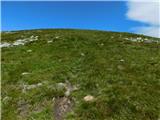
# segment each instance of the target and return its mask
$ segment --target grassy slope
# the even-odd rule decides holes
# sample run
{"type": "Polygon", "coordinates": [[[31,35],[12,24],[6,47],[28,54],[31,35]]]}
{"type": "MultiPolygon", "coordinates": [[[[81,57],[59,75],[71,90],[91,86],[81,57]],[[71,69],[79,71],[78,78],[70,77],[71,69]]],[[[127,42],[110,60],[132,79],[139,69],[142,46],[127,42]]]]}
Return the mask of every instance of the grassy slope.
{"type": "MultiPolygon", "coordinates": [[[[18,46],[10,48],[2,48],[2,120],[10,120],[25,119],[32,120],[33,118],[37,120],[48,120],[53,119],[53,112],[52,101],[53,97],[61,96],[63,95],[62,91],[54,89],[56,83],[63,82],[67,79],[73,84],[80,86],[79,90],[73,92],[70,97],[74,98],[75,104],[73,110],[74,112],[69,113],[66,117],[69,120],[138,120],[158,120],[160,112],[160,43],[140,43],[128,41],[123,38],[136,37],[141,35],[136,35],[124,33],[117,33],[97,31],[65,30],[40,30],[38,31],[22,31],[8,34],[2,33],[2,42],[6,41],[11,42],[21,38],[29,37],[32,35],[39,35],[39,41],[27,44],[24,46],[18,46]],[[41,87],[31,90],[24,94],[21,89],[21,84],[34,84],[45,81],[48,83],[41,87]],[[92,95],[97,99],[93,102],[87,103],[82,98],[88,94],[92,95]],[[32,74],[21,76],[22,72],[29,72],[32,74]],[[3,100],[6,96],[10,97],[4,103],[3,100]],[[20,109],[25,109],[22,114],[20,118],[20,109]],[[47,43],[47,40],[53,40],[53,43],[47,43]],[[25,51],[30,49],[33,51],[29,53],[25,51]],[[59,36],[61,37],[55,40],[55,36],[59,36]],[[125,61],[121,61],[122,58],[125,61]]],[[[140,36],[143,38],[148,38],[144,36],[140,36]]]]}

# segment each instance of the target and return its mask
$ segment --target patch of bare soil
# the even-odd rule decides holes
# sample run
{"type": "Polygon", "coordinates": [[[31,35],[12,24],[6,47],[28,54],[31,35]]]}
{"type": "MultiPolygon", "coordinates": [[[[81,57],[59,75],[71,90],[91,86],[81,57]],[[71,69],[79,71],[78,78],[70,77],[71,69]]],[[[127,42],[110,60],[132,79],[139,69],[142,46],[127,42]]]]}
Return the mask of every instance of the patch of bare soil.
{"type": "Polygon", "coordinates": [[[73,101],[67,97],[58,97],[60,98],[56,98],[55,100],[54,109],[53,107],[54,111],[54,116],[55,120],[63,120],[66,113],[70,112],[72,109],[73,105],[73,101]]]}
{"type": "Polygon", "coordinates": [[[26,102],[24,100],[20,100],[18,103],[18,109],[17,110],[19,114],[18,118],[20,119],[25,118],[28,116],[29,112],[30,105],[26,102]]]}

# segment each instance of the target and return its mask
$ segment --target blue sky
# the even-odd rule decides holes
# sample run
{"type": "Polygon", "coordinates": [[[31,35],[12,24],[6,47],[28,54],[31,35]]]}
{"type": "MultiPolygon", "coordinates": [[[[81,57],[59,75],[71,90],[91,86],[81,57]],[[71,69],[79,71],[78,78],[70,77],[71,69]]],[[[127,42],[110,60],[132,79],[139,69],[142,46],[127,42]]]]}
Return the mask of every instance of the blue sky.
{"type": "Polygon", "coordinates": [[[125,16],[128,10],[127,2],[125,1],[117,1],[89,2],[83,1],[77,2],[71,1],[73,2],[57,2],[52,1],[44,2],[45,1],[38,2],[28,1],[6,2],[3,1],[2,4],[2,30],[21,30],[28,29],[49,28],[69,28],[90,29],[96,29],[100,30],[113,31],[134,32],[134,28],[138,26],[148,26],[148,23],[143,22],[129,19],[125,16]]]}

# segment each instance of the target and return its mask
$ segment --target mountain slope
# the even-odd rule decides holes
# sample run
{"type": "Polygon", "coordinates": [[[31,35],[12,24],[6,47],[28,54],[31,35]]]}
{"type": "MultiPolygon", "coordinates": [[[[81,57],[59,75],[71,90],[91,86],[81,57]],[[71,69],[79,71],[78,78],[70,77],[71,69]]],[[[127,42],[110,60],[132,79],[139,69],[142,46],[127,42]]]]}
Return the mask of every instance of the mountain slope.
{"type": "Polygon", "coordinates": [[[2,75],[2,120],[15,120],[19,119],[34,120],[32,119],[41,120],[63,119],[65,118],[69,120],[152,120],[159,120],[160,104],[160,43],[160,39],[145,36],[126,33],[107,32],[101,31],[77,30],[64,30],[60,29],[54,30],[49,29],[47,30],[33,30],[9,32],[2,32],[1,38],[2,55],[1,59],[2,75]]]}

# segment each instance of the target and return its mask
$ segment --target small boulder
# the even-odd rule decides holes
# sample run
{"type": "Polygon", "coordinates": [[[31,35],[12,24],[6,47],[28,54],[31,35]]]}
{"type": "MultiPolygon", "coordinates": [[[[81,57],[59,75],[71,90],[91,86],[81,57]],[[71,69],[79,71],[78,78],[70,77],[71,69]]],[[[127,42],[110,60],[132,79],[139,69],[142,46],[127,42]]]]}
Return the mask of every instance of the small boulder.
{"type": "Polygon", "coordinates": [[[30,49],[28,50],[26,51],[28,52],[32,52],[32,50],[30,49]]]}
{"type": "Polygon", "coordinates": [[[90,102],[91,102],[95,100],[94,96],[90,95],[85,96],[83,99],[85,100],[83,101],[90,102]]]}
{"type": "Polygon", "coordinates": [[[66,84],[64,83],[57,83],[56,88],[58,90],[62,90],[66,89],[66,84]]]}
{"type": "Polygon", "coordinates": [[[52,40],[48,40],[47,43],[52,43],[53,41],[52,40]]]}
{"type": "Polygon", "coordinates": [[[20,75],[27,75],[31,73],[28,72],[24,72],[20,75]]]}
{"type": "Polygon", "coordinates": [[[81,56],[85,56],[85,54],[83,53],[81,53],[81,56]]]}
{"type": "Polygon", "coordinates": [[[120,62],[124,62],[124,59],[120,59],[120,62]]]}

